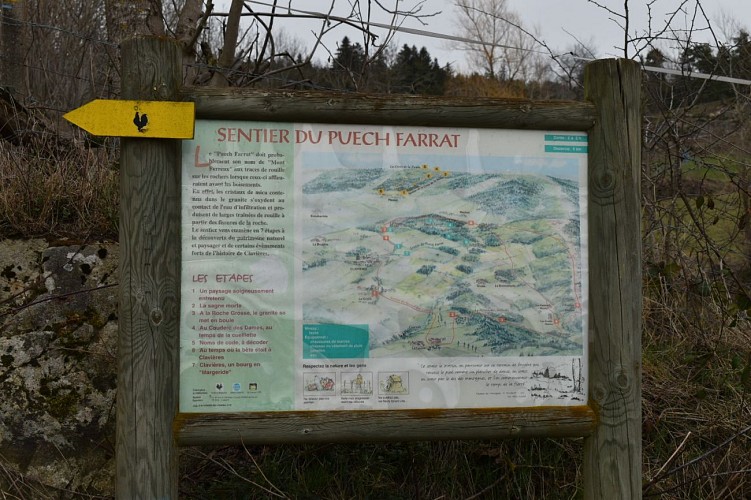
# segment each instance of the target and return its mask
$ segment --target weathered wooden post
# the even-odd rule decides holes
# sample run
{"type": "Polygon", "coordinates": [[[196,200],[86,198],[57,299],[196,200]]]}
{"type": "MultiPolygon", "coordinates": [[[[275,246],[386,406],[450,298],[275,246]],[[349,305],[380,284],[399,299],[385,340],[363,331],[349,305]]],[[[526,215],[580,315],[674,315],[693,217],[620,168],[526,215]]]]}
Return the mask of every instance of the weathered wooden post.
{"type": "Polygon", "coordinates": [[[28,38],[25,11],[25,0],[3,1],[0,13],[0,44],[3,56],[0,60],[0,86],[7,86],[16,99],[21,93],[25,94],[23,72],[24,67],[25,45],[28,38]]]}
{"type": "MultiPolygon", "coordinates": [[[[172,423],[177,407],[178,389],[180,262],[181,257],[179,141],[160,139],[123,139],[121,148],[120,293],[117,417],[117,498],[177,498],[177,449],[172,430],[172,423]]],[[[178,46],[165,39],[141,38],[124,42],[122,46],[122,98],[138,100],[175,100],[181,80],[178,46]]]]}
{"type": "Polygon", "coordinates": [[[596,61],[587,66],[585,73],[585,96],[597,107],[597,121],[589,136],[589,238],[590,252],[589,349],[589,386],[590,404],[594,406],[599,418],[594,433],[585,440],[584,471],[584,490],[586,499],[628,499],[641,498],[642,445],[641,440],[641,328],[642,300],[640,218],[641,109],[640,95],[641,75],[639,65],[632,61],[611,59],[596,61]]]}

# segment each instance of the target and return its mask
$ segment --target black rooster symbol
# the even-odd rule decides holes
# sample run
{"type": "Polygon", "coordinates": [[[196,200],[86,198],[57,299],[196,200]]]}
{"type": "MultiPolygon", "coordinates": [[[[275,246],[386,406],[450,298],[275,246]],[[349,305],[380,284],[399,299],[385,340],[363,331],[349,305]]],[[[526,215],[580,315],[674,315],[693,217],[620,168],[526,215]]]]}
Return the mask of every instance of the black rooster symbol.
{"type": "Polygon", "coordinates": [[[133,122],[136,126],[139,132],[145,132],[145,128],[148,123],[148,119],[146,114],[140,115],[139,117],[139,112],[136,112],[134,117],[133,122]]]}

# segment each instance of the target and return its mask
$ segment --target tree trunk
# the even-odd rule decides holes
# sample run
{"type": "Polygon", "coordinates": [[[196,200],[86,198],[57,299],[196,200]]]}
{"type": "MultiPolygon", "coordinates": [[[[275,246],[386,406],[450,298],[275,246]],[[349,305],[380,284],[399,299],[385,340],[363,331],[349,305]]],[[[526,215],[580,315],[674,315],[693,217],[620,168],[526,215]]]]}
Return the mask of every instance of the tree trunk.
{"type": "Polygon", "coordinates": [[[118,43],[134,37],[147,35],[160,36],[165,35],[161,4],[158,0],[105,0],[106,26],[109,40],[118,43]]]}
{"type": "Polygon", "coordinates": [[[3,2],[1,17],[2,21],[0,25],[1,35],[0,40],[1,44],[0,51],[2,55],[0,59],[0,86],[5,87],[11,91],[16,99],[21,93],[26,94],[26,88],[23,69],[24,65],[22,60],[25,53],[24,47],[26,39],[25,6],[24,0],[18,0],[14,2],[3,2]]]}
{"type": "MultiPolygon", "coordinates": [[[[179,14],[175,33],[175,37],[181,49],[182,55],[183,77],[183,84],[192,84],[198,72],[195,67],[196,57],[196,42],[202,28],[201,21],[203,14],[201,10],[202,4],[201,0],[186,0],[179,14]]],[[[207,10],[210,11],[213,7],[213,3],[209,0],[207,3],[207,10]]]]}
{"type": "MultiPolygon", "coordinates": [[[[139,36],[165,36],[165,31],[161,4],[160,0],[105,0],[105,18],[108,40],[118,45],[127,40],[139,36]]],[[[121,77],[119,73],[114,73],[110,85],[109,94],[119,94],[121,77]]],[[[120,56],[119,49],[111,47],[107,49],[115,68],[120,68],[120,56]]]]}
{"type": "MultiPolygon", "coordinates": [[[[244,0],[232,0],[224,38],[224,43],[221,55],[218,62],[219,67],[223,70],[227,70],[231,69],[235,61],[235,56],[239,31],[239,27],[242,11],[244,4],[244,0]]],[[[229,85],[228,72],[215,71],[210,83],[211,86],[221,87],[225,87],[229,85]]]]}

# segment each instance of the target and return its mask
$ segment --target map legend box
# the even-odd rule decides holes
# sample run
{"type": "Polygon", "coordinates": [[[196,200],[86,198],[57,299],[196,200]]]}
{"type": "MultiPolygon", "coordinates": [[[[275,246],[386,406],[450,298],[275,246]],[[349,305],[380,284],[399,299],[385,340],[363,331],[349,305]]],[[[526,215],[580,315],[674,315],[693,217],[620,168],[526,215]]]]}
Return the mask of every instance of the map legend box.
{"type": "Polygon", "coordinates": [[[369,325],[310,324],[303,324],[303,359],[331,359],[368,358],[369,325]]]}

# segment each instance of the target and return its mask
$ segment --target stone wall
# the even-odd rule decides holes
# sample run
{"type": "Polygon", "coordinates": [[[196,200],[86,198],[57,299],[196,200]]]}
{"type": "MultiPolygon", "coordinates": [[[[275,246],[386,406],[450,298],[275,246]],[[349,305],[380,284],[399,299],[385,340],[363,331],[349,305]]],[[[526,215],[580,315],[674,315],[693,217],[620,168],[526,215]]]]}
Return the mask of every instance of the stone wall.
{"type": "Polygon", "coordinates": [[[73,492],[110,496],[114,492],[115,408],[116,376],[118,246],[111,242],[77,245],[65,241],[49,244],[43,240],[7,240],[0,242],[0,490],[22,498],[66,498],[73,492]]]}

